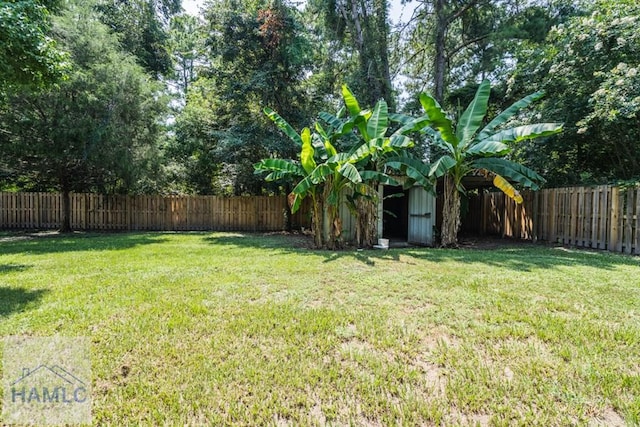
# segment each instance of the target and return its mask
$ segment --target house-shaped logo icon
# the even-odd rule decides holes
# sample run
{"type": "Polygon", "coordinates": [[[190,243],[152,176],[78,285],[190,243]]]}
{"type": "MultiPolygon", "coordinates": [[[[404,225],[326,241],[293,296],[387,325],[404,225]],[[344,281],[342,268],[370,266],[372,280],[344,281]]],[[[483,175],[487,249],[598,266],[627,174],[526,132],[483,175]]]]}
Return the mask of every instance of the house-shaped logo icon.
{"type": "Polygon", "coordinates": [[[11,401],[14,403],[20,403],[36,405],[39,404],[54,404],[58,403],[65,404],[82,403],[86,401],[88,397],[88,392],[86,383],[82,380],[67,370],[57,365],[52,366],[40,365],[33,369],[23,368],[22,375],[16,380],[10,384],[11,392],[11,401]]]}

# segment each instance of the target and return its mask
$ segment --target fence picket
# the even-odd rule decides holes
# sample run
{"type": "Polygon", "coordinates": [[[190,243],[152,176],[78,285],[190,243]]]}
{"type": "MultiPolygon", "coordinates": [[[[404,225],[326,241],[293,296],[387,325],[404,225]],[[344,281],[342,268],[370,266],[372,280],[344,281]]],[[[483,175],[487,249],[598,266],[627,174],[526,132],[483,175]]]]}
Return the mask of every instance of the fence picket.
{"type": "Polygon", "coordinates": [[[603,185],[595,187],[572,187],[545,189],[534,194],[524,193],[524,203],[519,207],[501,193],[495,192],[482,194],[479,198],[480,208],[476,210],[481,216],[477,230],[484,234],[499,234],[507,237],[546,241],[582,247],[588,247],[630,254],[640,254],[640,187],[623,191],[616,187],[603,185]]]}
{"type": "MultiPolygon", "coordinates": [[[[95,194],[72,193],[70,197],[71,207],[71,223],[74,228],[80,230],[164,230],[168,231],[197,230],[271,231],[284,229],[286,225],[283,212],[287,202],[285,196],[228,197],[206,196],[177,196],[115,195],[107,196],[95,194]]],[[[61,224],[60,210],[61,206],[61,195],[54,193],[20,193],[0,192],[0,228],[9,229],[52,229],[59,228],[61,224]]],[[[299,226],[310,227],[307,207],[300,210],[296,217],[296,222],[299,226]]]]}

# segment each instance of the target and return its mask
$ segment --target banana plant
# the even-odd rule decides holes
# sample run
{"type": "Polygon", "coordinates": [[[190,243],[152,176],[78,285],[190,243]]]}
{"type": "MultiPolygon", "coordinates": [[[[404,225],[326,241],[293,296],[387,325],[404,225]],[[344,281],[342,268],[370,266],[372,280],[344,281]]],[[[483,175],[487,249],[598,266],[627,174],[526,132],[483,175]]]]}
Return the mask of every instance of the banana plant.
{"type": "Polygon", "coordinates": [[[394,177],[387,173],[392,168],[410,175],[409,182],[419,181],[423,186],[432,187],[432,183],[426,176],[428,171],[421,162],[412,159],[404,153],[415,145],[409,137],[397,131],[387,137],[390,121],[387,103],[383,100],[378,101],[372,110],[363,110],[353,94],[346,85],[342,85],[342,93],[346,109],[349,115],[345,121],[326,113],[321,113],[320,117],[329,127],[332,132],[327,132],[318,124],[319,132],[326,144],[335,144],[339,138],[348,135],[356,135],[355,142],[349,150],[333,158],[340,163],[353,165],[362,180],[358,183],[346,182],[336,176],[333,181],[334,185],[328,200],[334,215],[343,194],[346,199],[346,205],[356,220],[356,240],[359,246],[371,246],[377,237],[378,195],[378,184],[401,185],[394,177]],[[348,191],[343,190],[348,187],[348,191]]]}
{"type": "MultiPolygon", "coordinates": [[[[318,133],[312,133],[309,128],[304,128],[299,135],[276,111],[266,107],[264,112],[285,134],[301,148],[299,161],[280,159],[264,159],[254,165],[255,173],[270,172],[264,179],[269,180],[287,179],[295,185],[288,198],[293,214],[299,209],[303,200],[308,196],[312,199],[314,240],[317,248],[325,247],[334,248],[341,229],[337,216],[339,194],[346,186],[363,183],[358,169],[353,165],[358,162],[354,156],[338,152],[331,142],[332,138],[325,133],[323,138],[321,127],[317,126],[318,133]]],[[[341,129],[341,133],[349,133],[351,128],[341,129]]]]}
{"type": "Polygon", "coordinates": [[[530,189],[537,190],[544,180],[537,172],[505,158],[511,151],[513,144],[523,140],[550,136],[562,132],[562,123],[541,123],[511,127],[501,129],[514,115],[543,96],[543,92],[536,92],[516,102],[482,127],[486,115],[490,93],[490,83],[484,80],[480,85],[473,100],[463,113],[455,126],[434,98],[426,94],[421,94],[420,99],[425,115],[405,124],[403,133],[422,128],[429,138],[432,144],[442,149],[445,153],[430,166],[429,176],[434,179],[444,177],[444,192],[443,223],[441,232],[442,246],[455,246],[460,225],[460,194],[465,191],[462,181],[465,176],[476,173],[492,178],[494,185],[518,203],[522,203],[522,197],[518,191],[511,183],[513,182],[530,189]]]}
{"type": "Polygon", "coordinates": [[[265,113],[285,134],[301,148],[299,160],[265,159],[253,165],[257,173],[269,172],[267,180],[287,179],[295,185],[289,197],[292,212],[296,213],[305,197],[311,197],[313,209],[314,239],[317,247],[336,248],[342,229],[338,213],[343,195],[347,196],[348,207],[357,212],[358,224],[364,224],[358,228],[357,236],[365,235],[364,244],[371,245],[377,231],[377,183],[399,185],[398,181],[387,173],[387,169],[393,168],[408,173],[412,182],[418,181],[426,186],[433,185],[426,176],[428,171],[423,164],[404,155],[405,150],[413,146],[412,139],[398,131],[386,137],[390,122],[387,104],[384,100],[379,101],[372,110],[362,110],[346,84],[342,89],[345,106],[336,116],[326,113],[320,113],[320,121],[316,122],[314,133],[307,127],[298,134],[286,121],[273,110],[266,108],[265,113]],[[349,149],[342,151],[336,148],[345,140],[351,143],[349,149]],[[343,117],[348,111],[348,117],[343,117]]]}
{"type": "Polygon", "coordinates": [[[309,195],[312,201],[312,219],[315,245],[319,248],[323,246],[322,229],[321,201],[319,197],[321,192],[320,185],[322,181],[322,169],[318,167],[314,158],[315,151],[312,142],[312,136],[310,128],[304,128],[299,135],[293,127],[276,112],[266,106],[264,113],[295,143],[300,147],[299,160],[292,160],[276,158],[263,159],[254,164],[254,173],[259,174],[267,172],[265,180],[270,181],[285,180],[295,185],[298,190],[291,193],[288,198],[292,213],[296,212],[300,207],[302,199],[309,195]],[[306,183],[303,191],[299,188],[302,181],[306,183]]]}

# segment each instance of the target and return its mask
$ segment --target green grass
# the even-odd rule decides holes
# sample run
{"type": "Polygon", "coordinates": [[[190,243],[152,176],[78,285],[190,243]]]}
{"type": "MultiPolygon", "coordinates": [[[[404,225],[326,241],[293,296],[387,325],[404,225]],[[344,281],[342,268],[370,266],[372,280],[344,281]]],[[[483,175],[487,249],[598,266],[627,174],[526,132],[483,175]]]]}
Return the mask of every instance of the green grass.
{"type": "Polygon", "coordinates": [[[0,335],[89,336],[92,342],[93,416],[96,424],[378,425],[594,425],[640,424],[640,258],[526,245],[494,250],[443,250],[410,248],[401,250],[326,252],[297,248],[300,237],[207,233],[180,234],[158,233],[56,236],[33,238],[7,233],[0,235],[0,335]]]}

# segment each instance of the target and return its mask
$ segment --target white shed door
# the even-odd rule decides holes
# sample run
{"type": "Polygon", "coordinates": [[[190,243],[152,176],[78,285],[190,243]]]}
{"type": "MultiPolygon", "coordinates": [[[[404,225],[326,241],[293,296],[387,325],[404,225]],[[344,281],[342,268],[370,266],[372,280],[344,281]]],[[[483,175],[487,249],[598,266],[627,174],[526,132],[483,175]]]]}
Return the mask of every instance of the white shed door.
{"type": "Polygon", "coordinates": [[[435,219],[435,198],[421,187],[411,187],[409,193],[409,210],[408,233],[408,242],[413,244],[424,245],[431,245],[433,241],[433,222],[435,219]]]}

